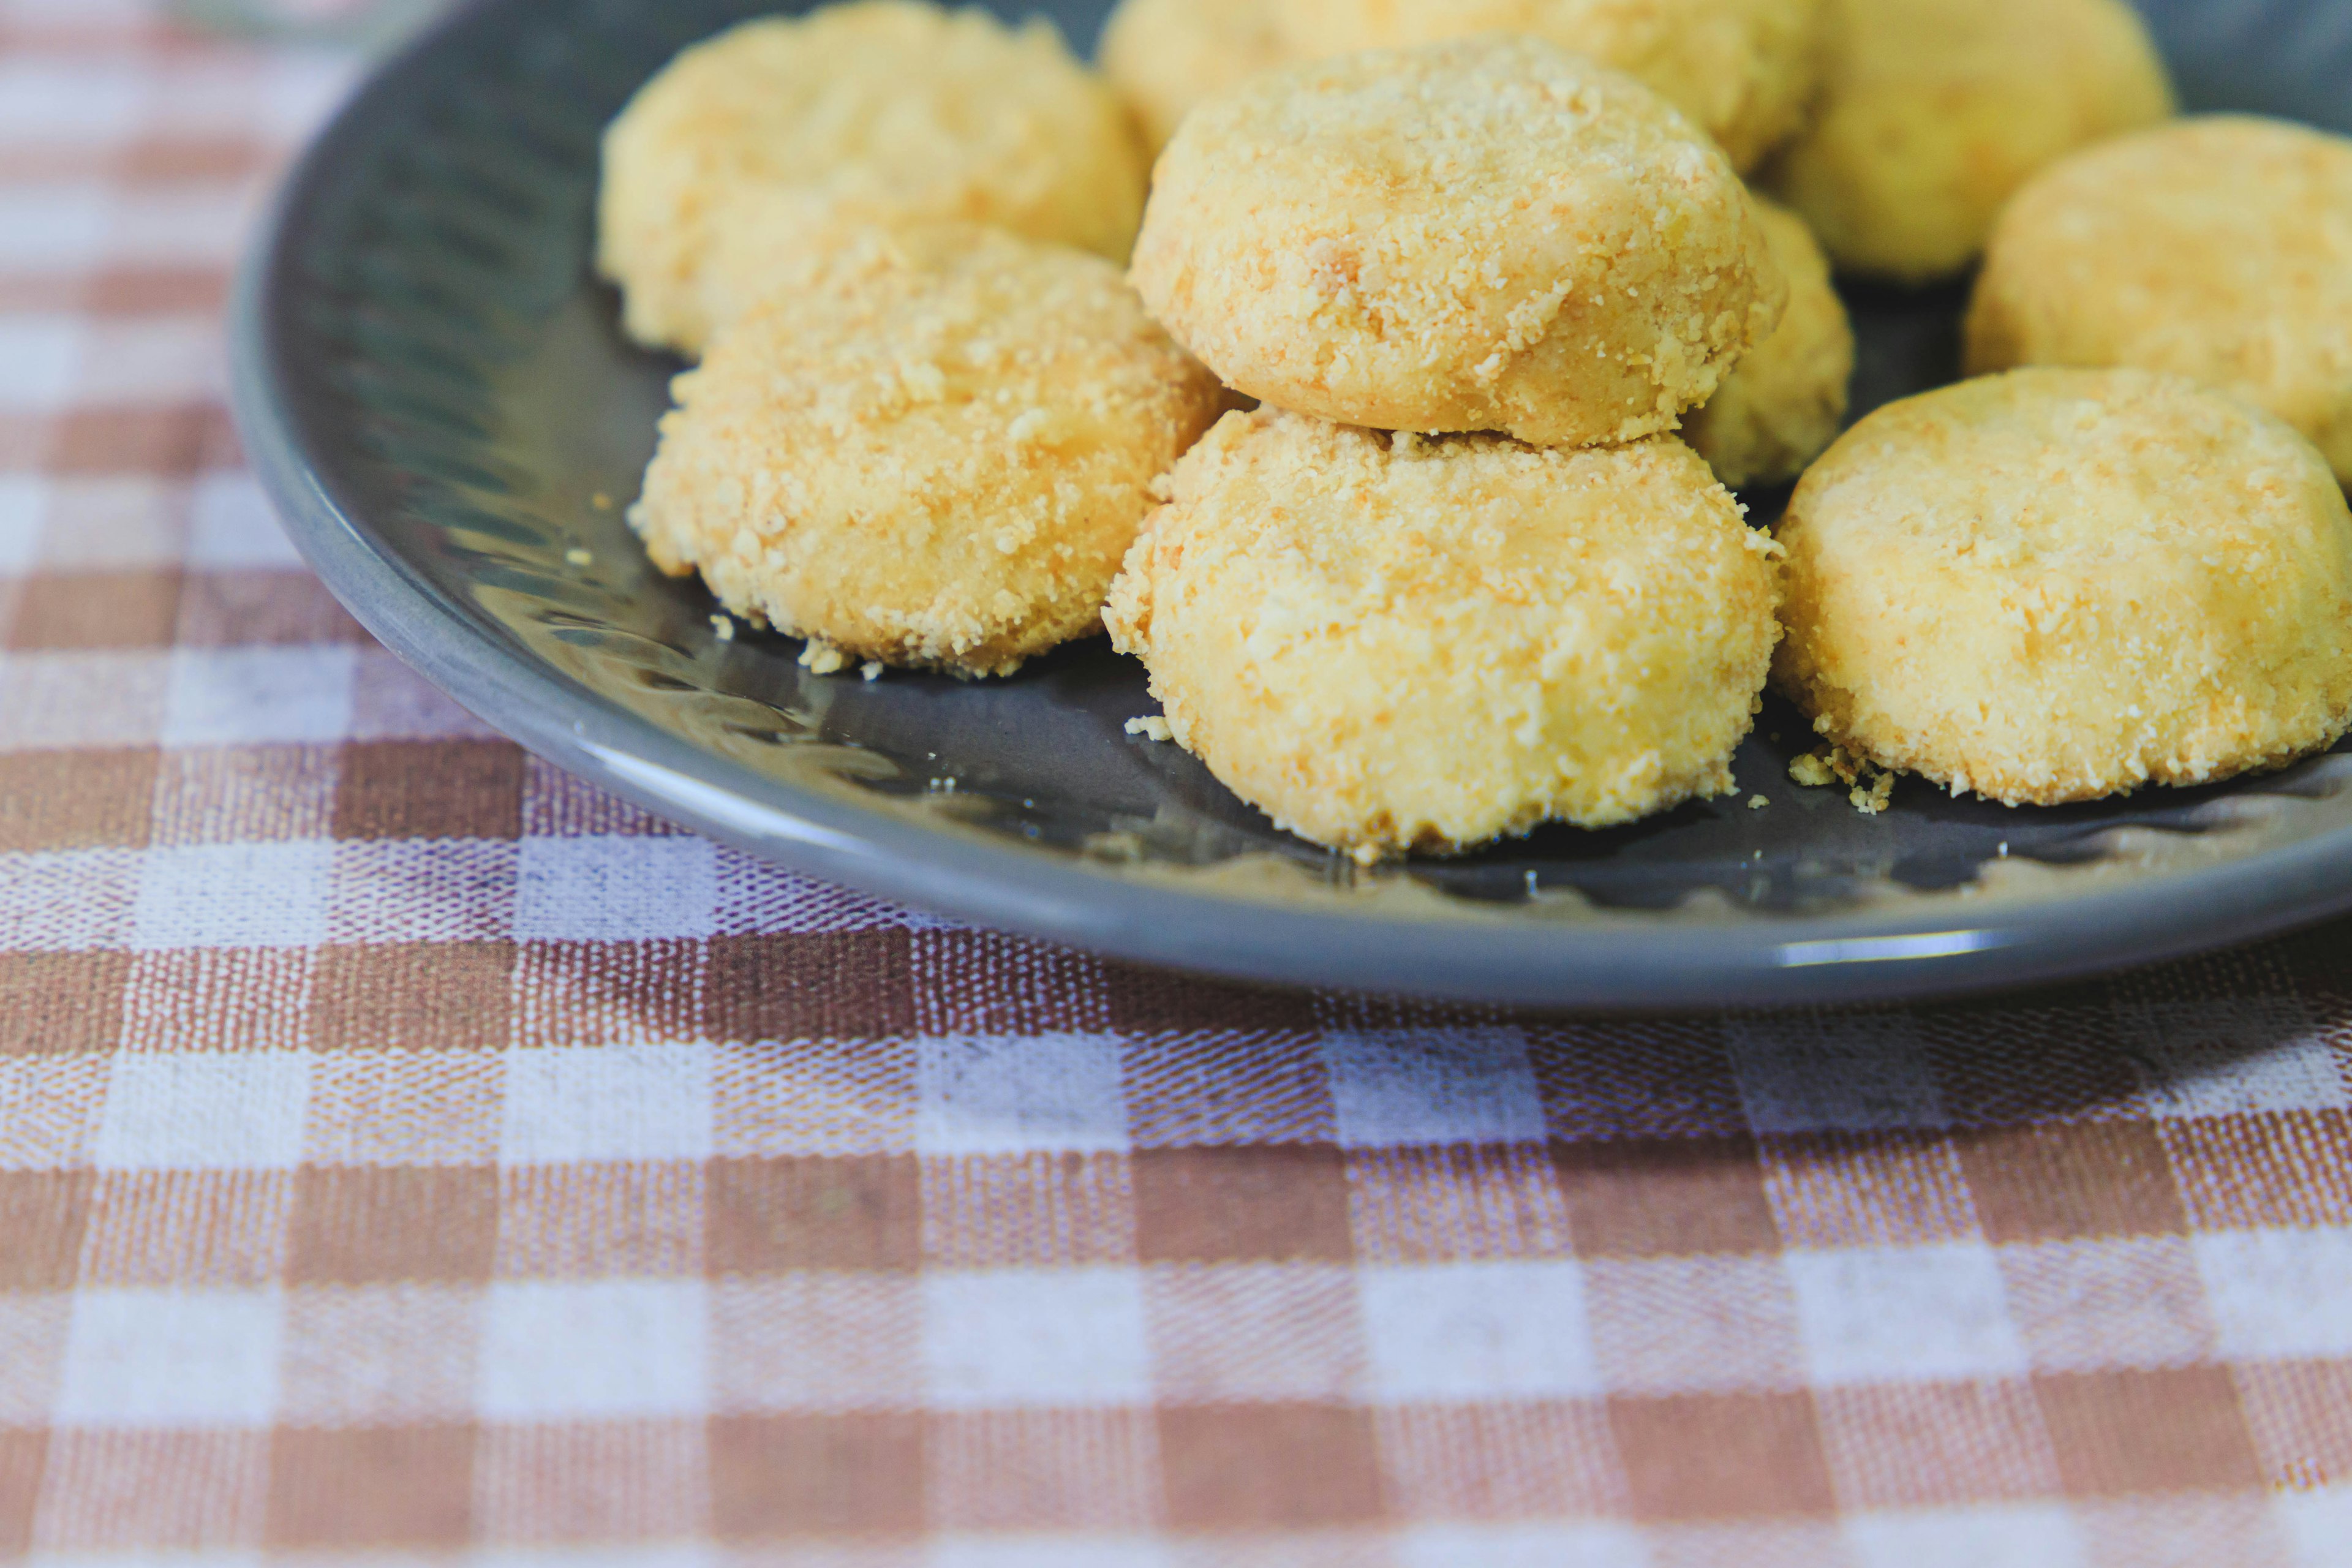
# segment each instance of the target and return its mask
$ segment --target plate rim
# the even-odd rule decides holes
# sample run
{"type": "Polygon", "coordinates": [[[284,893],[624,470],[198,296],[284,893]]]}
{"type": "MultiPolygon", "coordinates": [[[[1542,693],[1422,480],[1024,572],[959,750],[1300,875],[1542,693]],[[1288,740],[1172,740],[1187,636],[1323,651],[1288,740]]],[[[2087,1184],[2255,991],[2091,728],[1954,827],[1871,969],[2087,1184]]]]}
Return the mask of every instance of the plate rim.
{"type": "Polygon", "coordinates": [[[278,284],[338,162],[416,74],[429,70],[465,32],[524,0],[467,0],[364,75],[281,177],[239,263],[228,313],[230,409],[249,464],[309,566],[371,635],[436,687],[528,751],[657,815],[758,858],[890,900],[1115,958],[1262,984],[1594,1011],[1654,1011],[1921,1000],[2085,978],[2259,939],[2352,910],[2352,826],[2218,866],[2158,875],[2124,889],[1996,907],[1972,921],[1965,905],[1897,917],[1754,915],[1712,924],[1613,910],[1573,924],[1413,921],[1325,908],[1296,909],[1142,881],[1098,866],[842,801],[695,746],[508,644],[435,591],[393,548],[372,538],[305,447],[283,373],[302,335],[278,284]]]}

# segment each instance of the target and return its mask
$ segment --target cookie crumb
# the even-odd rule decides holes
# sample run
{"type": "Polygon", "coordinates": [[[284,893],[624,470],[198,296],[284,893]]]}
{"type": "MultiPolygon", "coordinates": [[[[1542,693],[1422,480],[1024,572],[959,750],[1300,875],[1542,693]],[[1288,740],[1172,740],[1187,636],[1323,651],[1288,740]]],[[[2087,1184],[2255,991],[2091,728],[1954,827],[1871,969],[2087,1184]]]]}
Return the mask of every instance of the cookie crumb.
{"type": "Polygon", "coordinates": [[[1769,806],[1770,801],[1768,796],[1759,794],[1750,796],[1747,804],[1751,811],[1761,810],[1769,806]]]}
{"type": "Polygon", "coordinates": [[[574,547],[566,551],[564,558],[569,564],[578,567],[585,567],[593,564],[593,552],[583,548],[574,547]]]}
{"type": "Polygon", "coordinates": [[[1838,781],[1822,752],[1807,752],[1794,759],[1789,765],[1788,771],[1790,778],[1801,786],[1810,788],[1825,787],[1838,781]]]}
{"type": "Polygon", "coordinates": [[[868,660],[862,665],[860,672],[863,679],[868,682],[877,681],[884,671],[885,667],[880,660],[868,660]]]}
{"type": "Polygon", "coordinates": [[[847,667],[849,660],[839,648],[815,638],[810,638],[799,658],[799,663],[815,675],[827,675],[836,673],[847,667]]]}
{"type": "Polygon", "coordinates": [[[1843,746],[1823,745],[1793,760],[1789,766],[1790,778],[1802,787],[1816,788],[1840,784],[1849,786],[1849,801],[1859,813],[1874,816],[1883,813],[1889,805],[1896,775],[1843,746]]]}
{"type": "Polygon", "coordinates": [[[591,497],[591,507],[599,511],[609,511],[614,504],[611,497],[605,492],[599,490],[591,497]]]}
{"type": "Polygon", "coordinates": [[[1172,731],[1166,719],[1161,716],[1154,715],[1129,719],[1125,725],[1125,732],[1129,735],[1139,735],[1154,742],[1166,742],[1171,739],[1172,731]]]}
{"type": "Polygon", "coordinates": [[[710,621],[715,636],[722,642],[733,640],[736,634],[735,622],[728,616],[722,613],[710,616],[710,621]]]}

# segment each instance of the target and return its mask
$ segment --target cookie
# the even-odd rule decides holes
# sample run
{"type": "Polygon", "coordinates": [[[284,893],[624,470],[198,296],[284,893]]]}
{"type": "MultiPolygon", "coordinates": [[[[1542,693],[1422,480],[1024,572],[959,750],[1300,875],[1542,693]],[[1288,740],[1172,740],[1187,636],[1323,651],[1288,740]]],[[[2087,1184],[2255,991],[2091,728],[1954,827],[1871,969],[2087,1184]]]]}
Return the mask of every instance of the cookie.
{"type": "Polygon", "coordinates": [[[1150,502],[1150,487],[1217,416],[1222,389],[1150,321],[1111,263],[1081,251],[1024,241],[992,228],[958,226],[870,232],[805,281],[753,307],[715,342],[705,363],[680,378],[640,500],[629,514],[656,565],[674,575],[697,571],[730,612],[862,658],[971,675],[1001,675],[1064,641],[1097,631],[1104,596],[1150,502]]]}
{"type": "Polygon", "coordinates": [[[1764,185],[1805,217],[1841,270],[1906,283],[1925,283],[1958,274],[1976,258],[2008,198],[2038,171],[2079,147],[2166,119],[2174,106],[2168,77],[2144,26],[2125,0],[1833,0],[1821,100],[1811,126],[1780,152],[1760,177],[1764,185]]]}
{"type": "MultiPolygon", "coordinates": [[[[798,17],[753,20],[686,50],[640,90],[606,132],[598,214],[598,269],[623,289],[625,327],[639,342],[698,353],[714,327],[703,290],[714,245],[746,203],[763,207],[781,248],[739,247],[741,266],[790,268],[795,252],[847,224],[971,220],[1126,259],[1143,198],[1145,160],[1117,95],[1073,58],[1047,23],[1009,28],[977,8],[951,12],[909,0],[857,0],[798,17]]],[[[764,290],[739,277],[724,291],[735,301],[764,290]]]]}
{"type": "Polygon", "coordinates": [[[1151,514],[1115,587],[1105,617],[1116,647],[1143,659],[1172,737],[1283,828],[1366,860],[1407,850],[1452,852],[1556,820],[1606,827],[1733,789],[1727,761],[1750,727],[1776,637],[1770,542],[1752,530],[1697,457],[1673,437],[1603,449],[1543,450],[1496,437],[1396,437],[1273,410],[1229,415],[1172,472],[1170,504],[1151,514]]]}
{"type": "Polygon", "coordinates": [[[1265,73],[1194,110],[1160,160],[1130,276],[1155,317],[1234,389],[1272,405],[1344,423],[1425,433],[1495,430],[1546,446],[1629,440],[1673,428],[1683,409],[1706,400],[1741,354],[1776,326],[1786,294],[1754,203],[1720,151],[1662,99],[1623,75],[1535,38],[1490,36],[1400,51],[1370,51],[1265,73]]]}
{"type": "Polygon", "coordinates": [[[1122,0],[1107,23],[1098,49],[1099,66],[1134,113],[1148,150],[1156,157],[1193,105],[1293,58],[1266,0],[1122,0]]]}
{"type": "Polygon", "coordinates": [[[1658,91],[1722,145],[1737,167],[1746,171],[1797,129],[1819,79],[1825,0],[1274,0],[1273,7],[1294,52],[1302,58],[1355,48],[1406,47],[1493,31],[1535,35],[1626,72],[1658,91]]]}
{"type": "Polygon", "coordinates": [[[1997,226],[1967,324],[1967,361],[1977,374],[2023,365],[2134,366],[2184,374],[2239,393],[2292,423],[2322,447],[2340,481],[2352,485],[2352,140],[2273,120],[2216,116],[2180,122],[2091,148],[2047,170],[2018,195],[1997,226]]]}
{"type": "Polygon", "coordinates": [[[1855,757],[2013,805],[2089,801],[2148,784],[2197,785],[2280,765],[2333,744],[2352,723],[2352,512],[2319,453],[2288,425],[2244,402],[2181,378],[2135,370],[2032,369],[1964,383],[1885,407],[1862,421],[1806,473],[1777,532],[1785,550],[1786,629],[1774,679],[1811,716],[1821,734],[1855,757]]]}
{"type": "Polygon", "coordinates": [[[1709,403],[1685,416],[1682,434],[1727,485],[1736,488],[1778,484],[1794,479],[1833,441],[1843,421],[1855,359],[1855,340],[1844,305],[1832,286],[1827,258],[1801,218],[1769,202],[1759,204],[1773,258],[1789,281],[1789,306],[1776,331],[1745,356],[1709,403]]]}

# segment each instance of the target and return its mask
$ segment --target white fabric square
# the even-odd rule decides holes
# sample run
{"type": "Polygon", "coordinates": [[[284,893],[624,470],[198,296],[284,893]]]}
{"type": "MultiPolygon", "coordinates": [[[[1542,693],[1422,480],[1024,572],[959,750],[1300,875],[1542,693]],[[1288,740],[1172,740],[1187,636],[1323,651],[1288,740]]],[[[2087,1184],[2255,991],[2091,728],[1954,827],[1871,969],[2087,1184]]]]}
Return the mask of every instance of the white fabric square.
{"type": "Polygon", "coordinates": [[[712,1053],[707,1043],[517,1048],[506,1053],[500,1150],[506,1163],[556,1163],[608,1161],[700,1161],[713,1152],[712,1053]]]}
{"type": "Polygon", "coordinates": [[[524,941],[619,941],[706,937],[713,933],[716,889],[713,846],[704,838],[689,837],[586,836],[574,837],[536,837],[524,839],[520,856],[516,935],[524,941]]]}
{"type": "Polygon", "coordinates": [[[0,474],[0,572],[20,574],[37,559],[47,512],[48,485],[40,477],[26,474],[0,474]]]}
{"type": "Polygon", "coordinates": [[[188,846],[152,849],[144,855],[133,921],[133,945],[148,951],[201,948],[285,948],[315,946],[324,940],[333,845],[324,839],[188,846]]]}
{"type": "Polygon", "coordinates": [[[255,217],[257,186],[249,181],[189,180],[127,184],[114,190],[101,237],[107,259],[116,265],[231,266],[255,217]]]}
{"type": "Polygon", "coordinates": [[[2137,1008],[2142,1026],[2133,1057],[2141,1065],[2148,1107],[2159,1117],[2193,1117],[2352,1108],[2352,1063],[2331,1041],[2315,1033],[2305,1010],[2295,1003],[2245,1000],[2137,1008]]]}
{"type": "Polygon", "coordinates": [[[303,563],[257,481],[248,472],[230,470],[207,473],[196,479],[191,498],[188,562],[194,567],[215,570],[268,568],[299,570],[303,563]]]}
{"type": "Polygon", "coordinates": [[[916,1144],[920,1152],[940,1154],[1017,1153],[1034,1152],[1116,1152],[1129,1148],[1128,1121],[1120,1078],[1120,1042],[1113,1037],[1067,1033],[1024,1037],[933,1037],[918,1041],[916,1144]]]}
{"type": "Polygon", "coordinates": [[[342,645],[301,645],[213,650],[180,649],[173,653],[163,743],[180,747],[337,742],[344,738],[350,726],[356,648],[342,645]]]}
{"type": "Polygon", "coordinates": [[[704,1414],[709,1401],[707,1289],[699,1280],[609,1279],[597,1281],[500,1282],[488,1290],[478,1367],[478,1406],[485,1419],[520,1422],[689,1416],[704,1414]]]}
{"type": "Polygon", "coordinates": [[[82,357],[83,331],[76,319],[60,315],[0,314],[0,365],[6,365],[8,374],[0,376],[0,412],[47,413],[62,407],[72,395],[76,372],[82,357]]]}
{"type": "Polygon", "coordinates": [[[1322,1036],[1323,1054],[1330,1076],[1339,1142],[1345,1146],[1362,1147],[1537,1142],[1545,1136],[1544,1118],[1522,1031],[1516,1028],[1457,1028],[1406,1031],[1333,1032],[1322,1036]]]}
{"type": "Polygon", "coordinates": [[[126,1170],[224,1170],[292,1169],[301,1158],[313,1059],[308,1053],[289,1051],[178,1052],[134,1051],[115,1055],[93,1153],[97,1168],[126,1170]]]}
{"type": "Polygon", "coordinates": [[[1085,1268],[933,1273],[923,1278],[923,1362],[932,1404],[950,1408],[1042,1405],[1117,1405],[1148,1402],[1151,1393],[1150,1364],[1140,1279],[1132,1268],[1085,1268]]]}
{"type": "MultiPolygon", "coordinates": [[[[64,145],[102,143],[128,136],[139,126],[144,104],[145,73],[122,61],[82,61],[29,54],[0,63],[0,136],[16,144],[64,145]]],[[[76,0],[77,20],[84,9],[76,0]]]]}
{"type": "Polygon", "coordinates": [[[2338,1229],[2287,1230],[2201,1233],[2191,1239],[2224,1352],[2234,1359],[2352,1357],[2352,1231],[2338,1229]]]}
{"type": "Polygon", "coordinates": [[[2273,1508],[2294,1551],[2297,1568],[2352,1568],[2352,1484],[2305,1492],[2289,1492],[2275,1499],[2273,1508]]]}
{"type": "Polygon", "coordinates": [[[1791,1014],[1727,1018],[1726,1041],[1752,1129],[1759,1134],[1941,1127],[1947,1118],[1914,1021],[1908,1014],[1791,1014]]]}
{"type": "Polygon", "coordinates": [[[74,1300],[55,1415],[61,1426],[257,1427],[269,1424],[276,1405],[284,1300],[276,1290],[84,1289],[74,1300]]]}
{"type": "Polygon", "coordinates": [[[2179,1367],[2215,1361],[2217,1333],[2188,1237],[2166,1236],[2108,1237],[2090,1240],[2003,1246],[1998,1255],[2014,1321],[2038,1371],[2179,1367]]]}
{"type": "Polygon", "coordinates": [[[2085,1561],[2077,1529],[2067,1510],[2057,1503],[1861,1514],[1848,1520],[1844,1528],[1860,1568],[1985,1568],[1997,1563],[2026,1568],[2075,1568],[2085,1561]]]}
{"type": "Polygon", "coordinates": [[[0,188],[0,273],[38,275],[87,270],[99,259],[107,227],[108,205],[106,187],[90,181],[11,183],[0,188]]]}
{"type": "Polygon", "coordinates": [[[1597,1521],[1590,1522],[1423,1525],[1404,1531],[1397,1539],[1396,1553],[1401,1568],[1649,1568],[1653,1559],[1639,1531],[1628,1524],[1597,1521]]]}
{"type": "Polygon", "coordinates": [[[148,744],[157,740],[166,706],[170,657],[157,652],[23,652],[0,657],[0,752],[148,744]]]}
{"type": "Polygon", "coordinates": [[[119,570],[178,566],[184,558],[185,539],[185,487],[177,482],[141,475],[53,479],[48,485],[47,515],[56,524],[45,531],[40,542],[39,564],[54,569],[119,570]]]}
{"type": "Polygon", "coordinates": [[[0,855],[0,947],[9,951],[79,951],[121,945],[130,935],[131,911],[144,858],[138,850],[110,849],[0,855]]]}
{"type": "Polygon", "coordinates": [[[1797,1303],[1800,1328],[1812,1380],[1826,1384],[1877,1381],[1991,1378],[2022,1373],[2028,1364],[2021,1340],[2010,1317],[1997,1259],[1990,1247],[1963,1244],[1853,1251],[1791,1251],[1783,1259],[1797,1303]]]}
{"type": "Polygon", "coordinates": [[[78,402],[120,407],[157,407],[225,400],[226,395],[226,339],[218,321],[209,315],[143,315],[132,317],[100,318],[85,322],[72,384],[78,402]]]}
{"type": "Polygon", "coordinates": [[[328,941],[347,943],[503,940],[512,933],[519,846],[509,839],[441,839],[345,840],[334,846],[328,941]]]}
{"type": "Polygon", "coordinates": [[[1375,1388],[1381,1398],[1394,1402],[1580,1397],[1603,1392],[1590,1333],[1580,1268],[1571,1261],[1514,1261],[1363,1269],[1360,1291],[1375,1388]]]}

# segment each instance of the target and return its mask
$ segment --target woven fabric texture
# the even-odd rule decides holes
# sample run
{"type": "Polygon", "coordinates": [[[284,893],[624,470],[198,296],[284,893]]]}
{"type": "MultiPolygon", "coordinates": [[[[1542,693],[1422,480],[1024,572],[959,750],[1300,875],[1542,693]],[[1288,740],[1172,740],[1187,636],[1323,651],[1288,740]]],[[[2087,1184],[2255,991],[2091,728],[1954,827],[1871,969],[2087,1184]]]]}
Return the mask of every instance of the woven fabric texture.
{"type": "Polygon", "coordinates": [[[1605,1023],[1246,990],[1144,972],[918,916],[767,868],[598,796],[484,731],[374,648],[299,566],[240,463],[221,405],[223,281],[273,171],[349,78],[344,62],[188,38],[116,0],[7,0],[0,16],[0,1556],[44,1561],[1133,1565],[2352,1565],[2352,927],[2074,990],[1951,1007],[1605,1023]]]}

